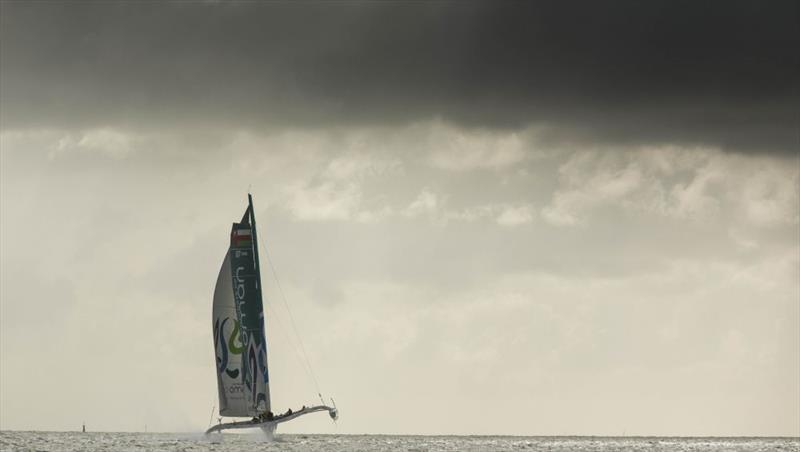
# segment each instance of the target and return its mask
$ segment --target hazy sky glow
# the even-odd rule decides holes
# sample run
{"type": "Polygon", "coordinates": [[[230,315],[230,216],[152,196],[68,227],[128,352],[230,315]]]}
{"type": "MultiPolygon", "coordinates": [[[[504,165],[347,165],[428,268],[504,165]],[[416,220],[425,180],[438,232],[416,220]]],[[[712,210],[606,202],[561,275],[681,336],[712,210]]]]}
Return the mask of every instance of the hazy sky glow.
{"type": "MultiPolygon", "coordinates": [[[[699,7],[692,2],[536,3],[177,3],[164,6],[107,3],[61,4],[3,2],[0,17],[0,421],[1,429],[76,429],[84,419],[91,430],[200,431],[206,427],[216,392],[211,333],[211,296],[233,222],[242,216],[251,184],[261,238],[266,241],[324,393],[335,398],[343,414],[337,427],[321,414],[280,426],[283,432],[473,434],[800,435],[800,161],[798,154],[797,2],[722,2],[699,7]]],[[[289,320],[274,281],[264,274],[272,402],[278,411],[314,402],[315,388],[297,360],[289,320]]]]}

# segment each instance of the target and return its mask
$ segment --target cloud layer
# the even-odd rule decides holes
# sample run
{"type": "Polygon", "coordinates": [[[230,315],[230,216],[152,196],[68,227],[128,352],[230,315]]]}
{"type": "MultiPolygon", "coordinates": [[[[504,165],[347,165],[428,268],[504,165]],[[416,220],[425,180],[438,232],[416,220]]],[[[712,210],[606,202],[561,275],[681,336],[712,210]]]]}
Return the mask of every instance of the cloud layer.
{"type": "Polygon", "coordinates": [[[617,143],[685,143],[741,150],[796,153],[796,106],[798,102],[797,3],[789,0],[760,4],[744,1],[718,3],[617,1],[612,3],[558,2],[459,2],[363,4],[217,2],[159,5],[106,2],[65,5],[43,2],[4,2],[2,20],[2,118],[4,127],[70,127],[218,125],[259,129],[287,125],[326,126],[356,124],[400,124],[438,117],[469,127],[516,128],[537,124],[550,128],[552,140],[617,143]]]}
{"type": "MultiPolygon", "coordinates": [[[[263,135],[237,131],[193,137],[182,132],[133,133],[115,129],[75,131],[7,131],[2,133],[2,232],[0,423],[4,428],[73,429],[77,412],[96,430],[202,430],[215,396],[209,320],[211,293],[231,221],[241,216],[247,184],[253,184],[261,233],[277,269],[324,392],[335,397],[344,414],[337,432],[507,434],[619,434],[620,425],[635,434],[797,434],[799,318],[798,161],[786,157],[732,154],[709,148],[547,148],[538,139],[537,130],[476,132],[433,120],[404,128],[288,129],[263,135]],[[482,153],[488,165],[444,165],[436,150],[448,155],[482,153]],[[102,416],[111,397],[128,408],[114,417],[102,416]],[[39,406],[49,403],[73,408],[42,417],[39,406]],[[474,411],[501,413],[496,422],[476,421],[474,411]],[[57,368],[61,391],[47,391],[57,368]],[[394,409],[384,416],[365,415],[388,405],[394,409]],[[448,414],[419,408],[433,405],[448,414]]],[[[282,409],[312,400],[315,390],[298,359],[280,292],[268,273],[265,282],[274,403],[282,409]]],[[[324,419],[308,419],[283,431],[334,432],[324,419]]]]}

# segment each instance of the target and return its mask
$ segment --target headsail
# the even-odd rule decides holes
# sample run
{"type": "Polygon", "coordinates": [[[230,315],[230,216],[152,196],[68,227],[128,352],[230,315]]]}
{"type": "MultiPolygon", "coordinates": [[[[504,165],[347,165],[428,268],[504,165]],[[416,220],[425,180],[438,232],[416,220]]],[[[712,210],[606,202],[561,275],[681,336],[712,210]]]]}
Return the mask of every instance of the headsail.
{"type": "Polygon", "coordinates": [[[257,416],[270,410],[270,401],[267,366],[267,356],[260,276],[257,248],[257,238],[251,198],[249,205],[241,221],[232,225],[229,249],[224,259],[215,287],[212,318],[219,398],[220,416],[257,416]]]}

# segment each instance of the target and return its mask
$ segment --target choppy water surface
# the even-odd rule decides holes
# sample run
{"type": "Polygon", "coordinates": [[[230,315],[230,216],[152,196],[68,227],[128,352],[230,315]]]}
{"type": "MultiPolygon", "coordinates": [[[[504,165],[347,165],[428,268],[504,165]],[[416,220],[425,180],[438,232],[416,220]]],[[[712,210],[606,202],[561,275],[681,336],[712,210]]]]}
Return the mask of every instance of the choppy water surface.
{"type": "Polygon", "coordinates": [[[800,452],[800,438],[682,438],[634,437],[618,438],[594,437],[424,436],[326,435],[279,435],[272,442],[259,435],[224,434],[206,437],[201,434],[92,433],[49,432],[0,432],[0,451],[136,451],[153,450],[176,451],[212,451],[216,452],[239,451],[397,451],[417,452],[434,451],[515,451],[520,450],[543,451],[789,451],[800,452]]]}

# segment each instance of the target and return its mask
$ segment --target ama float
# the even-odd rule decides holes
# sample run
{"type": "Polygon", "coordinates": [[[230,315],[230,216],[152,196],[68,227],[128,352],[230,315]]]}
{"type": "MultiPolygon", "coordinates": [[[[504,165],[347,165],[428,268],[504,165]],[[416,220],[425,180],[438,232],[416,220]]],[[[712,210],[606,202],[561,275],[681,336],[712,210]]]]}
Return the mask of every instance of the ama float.
{"type": "Polygon", "coordinates": [[[322,404],[274,416],[271,410],[269,377],[260,267],[258,249],[258,241],[252,196],[248,193],[248,206],[240,222],[232,224],[230,244],[218,276],[213,297],[212,320],[219,402],[219,416],[224,417],[247,417],[252,419],[217,424],[207,430],[206,434],[231,429],[259,428],[269,436],[274,433],[278,424],[315,412],[327,411],[332,419],[338,419],[338,409],[325,404],[321,396],[322,404]]]}

